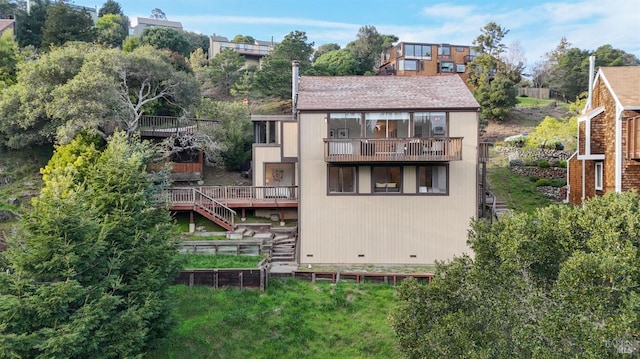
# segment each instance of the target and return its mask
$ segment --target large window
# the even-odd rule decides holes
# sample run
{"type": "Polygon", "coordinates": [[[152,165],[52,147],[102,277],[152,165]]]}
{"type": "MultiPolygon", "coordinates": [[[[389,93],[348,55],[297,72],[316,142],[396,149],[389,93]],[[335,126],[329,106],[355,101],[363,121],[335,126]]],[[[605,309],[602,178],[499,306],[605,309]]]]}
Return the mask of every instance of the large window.
{"type": "Polygon", "coordinates": [[[402,170],[400,166],[376,166],[372,168],[372,175],[373,193],[398,193],[402,192],[402,170]]]}
{"type": "Polygon", "coordinates": [[[408,137],[409,125],[409,113],[402,112],[402,113],[365,113],[366,132],[365,133],[367,138],[404,138],[408,137]]]}
{"type": "Polygon", "coordinates": [[[431,57],[431,45],[409,44],[405,44],[405,57],[410,58],[408,57],[423,58],[427,58],[427,59],[431,57]]]}
{"type": "Polygon", "coordinates": [[[451,50],[450,46],[446,45],[443,45],[438,48],[438,55],[441,56],[447,57],[451,55],[451,50]]]}
{"type": "Polygon", "coordinates": [[[330,194],[341,193],[356,193],[356,180],[357,176],[356,167],[350,166],[328,166],[328,191],[330,194]]]}
{"type": "Polygon", "coordinates": [[[447,127],[446,112],[416,112],[414,115],[414,137],[423,137],[427,138],[434,137],[447,137],[447,127]]]}
{"type": "Polygon", "coordinates": [[[598,190],[602,190],[603,188],[603,162],[596,162],[595,165],[595,189],[598,190]]]}
{"type": "Polygon", "coordinates": [[[328,138],[357,138],[361,137],[361,113],[332,113],[329,115],[328,138]]]}
{"type": "Polygon", "coordinates": [[[399,67],[401,71],[418,71],[419,69],[419,64],[418,60],[399,60],[399,67]]]}
{"type": "Polygon", "coordinates": [[[440,72],[443,73],[450,73],[454,72],[454,63],[452,62],[441,62],[440,65],[440,72]]]}
{"type": "Polygon", "coordinates": [[[417,179],[418,187],[418,193],[425,194],[448,194],[448,165],[444,164],[435,164],[431,165],[427,165],[419,166],[417,171],[418,181],[417,179]]]}

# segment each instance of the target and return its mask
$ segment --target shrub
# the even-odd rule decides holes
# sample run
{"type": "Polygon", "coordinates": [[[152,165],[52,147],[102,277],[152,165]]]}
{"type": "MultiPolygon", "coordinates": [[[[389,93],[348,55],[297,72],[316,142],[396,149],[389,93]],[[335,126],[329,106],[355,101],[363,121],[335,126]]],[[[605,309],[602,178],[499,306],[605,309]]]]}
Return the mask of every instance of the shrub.
{"type": "Polygon", "coordinates": [[[542,179],[538,179],[535,183],[535,187],[547,186],[551,186],[551,180],[547,178],[540,178],[542,179]]]}
{"type": "Polygon", "coordinates": [[[558,166],[558,167],[565,168],[567,167],[567,161],[565,160],[560,160],[558,166]]]}
{"type": "Polygon", "coordinates": [[[566,180],[561,178],[550,179],[548,178],[542,178],[535,181],[535,187],[548,186],[555,187],[557,188],[562,187],[566,185],[566,180]]]}
{"type": "Polygon", "coordinates": [[[551,167],[550,163],[546,160],[540,160],[539,162],[538,160],[537,166],[540,168],[547,168],[551,167]]]}
{"type": "Polygon", "coordinates": [[[509,167],[522,166],[524,166],[524,164],[523,160],[517,158],[509,161],[509,167]]]}

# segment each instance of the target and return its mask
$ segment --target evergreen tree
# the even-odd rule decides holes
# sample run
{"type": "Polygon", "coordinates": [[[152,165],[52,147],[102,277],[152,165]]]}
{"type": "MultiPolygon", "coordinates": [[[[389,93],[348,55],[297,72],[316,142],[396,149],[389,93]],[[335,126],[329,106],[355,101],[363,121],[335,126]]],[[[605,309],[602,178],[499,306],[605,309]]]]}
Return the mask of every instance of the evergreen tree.
{"type": "Polygon", "coordinates": [[[31,4],[30,13],[27,13],[26,9],[19,11],[16,17],[16,38],[18,43],[21,48],[32,46],[37,48],[41,47],[43,30],[47,14],[47,10],[50,5],[50,0],[34,0],[31,4]]]}
{"type": "Polygon", "coordinates": [[[167,289],[177,271],[177,266],[169,213],[155,205],[154,196],[157,190],[144,167],[151,153],[147,144],[134,141],[128,143],[126,134],[118,133],[102,152],[92,139],[81,136],[69,145],[58,147],[49,164],[43,171],[45,186],[40,196],[33,201],[33,209],[24,218],[21,229],[12,241],[6,256],[9,267],[3,268],[0,278],[0,357],[49,358],[78,358],[137,357],[142,355],[155,340],[165,335],[173,322],[167,298],[167,289]]]}
{"type": "Polygon", "coordinates": [[[62,45],[68,41],[74,41],[91,42],[94,38],[93,28],[94,24],[89,14],[86,10],[76,10],[72,8],[64,2],[57,2],[49,7],[47,11],[47,16],[44,25],[42,36],[42,46],[45,47],[62,45]]]}

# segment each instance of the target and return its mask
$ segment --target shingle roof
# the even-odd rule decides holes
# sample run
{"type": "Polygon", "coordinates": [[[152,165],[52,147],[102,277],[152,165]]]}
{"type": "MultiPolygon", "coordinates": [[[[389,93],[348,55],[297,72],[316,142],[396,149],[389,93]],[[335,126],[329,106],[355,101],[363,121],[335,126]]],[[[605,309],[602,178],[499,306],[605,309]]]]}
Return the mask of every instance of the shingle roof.
{"type": "Polygon", "coordinates": [[[178,28],[182,29],[182,25],[180,22],[158,19],[147,18],[141,17],[137,17],[137,24],[140,25],[140,24],[151,25],[162,27],[178,28]]]}
{"type": "Polygon", "coordinates": [[[325,77],[305,76],[301,77],[300,82],[297,106],[297,110],[356,110],[429,109],[441,108],[456,109],[478,109],[479,105],[461,78],[455,75],[448,76],[351,76],[325,77]]]}
{"type": "Polygon", "coordinates": [[[618,67],[602,67],[599,69],[601,77],[603,76],[620,102],[624,107],[633,106],[640,106],[640,66],[622,66],[618,67]]]}
{"type": "Polygon", "coordinates": [[[15,20],[11,19],[0,19],[0,33],[1,33],[10,28],[14,26],[15,20]]]}

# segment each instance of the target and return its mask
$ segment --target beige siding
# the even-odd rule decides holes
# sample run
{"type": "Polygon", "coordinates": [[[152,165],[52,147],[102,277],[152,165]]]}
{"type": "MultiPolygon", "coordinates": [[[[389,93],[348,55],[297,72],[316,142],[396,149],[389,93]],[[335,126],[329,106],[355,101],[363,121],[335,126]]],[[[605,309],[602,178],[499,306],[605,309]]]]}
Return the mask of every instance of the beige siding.
{"type": "Polygon", "coordinates": [[[415,165],[405,165],[403,177],[404,194],[394,195],[381,195],[365,194],[371,191],[370,166],[360,166],[358,180],[360,195],[328,196],[326,188],[327,166],[324,160],[322,134],[327,133],[323,114],[303,114],[300,118],[300,165],[300,184],[301,188],[299,217],[300,239],[300,260],[302,264],[323,263],[424,264],[430,264],[437,260],[445,260],[469,251],[466,243],[469,220],[476,215],[477,141],[477,116],[475,112],[450,114],[450,137],[463,137],[463,161],[451,161],[449,169],[449,196],[415,195],[416,189],[415,165]]]}
{"type": "Polygon", "coordinates": [[[283,153],[283,157],[287,158],[294,158],[298,156],[298,132],[298,122],[282,122],[282,135],[283,153]]]}
{"type": "Polygon", "coordinates": [[[252,160],[254,164],[252,172],[253,176],[253,186],[263,186],[265,185],[264,181],[265,177],[264,170],[264,163],[274,163],[281,162],[281,147],[277,145],[261,145],[253,144],[253,158],[252,160]]]}

